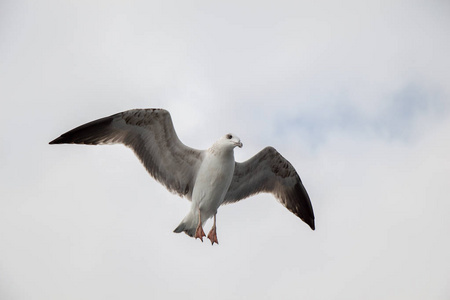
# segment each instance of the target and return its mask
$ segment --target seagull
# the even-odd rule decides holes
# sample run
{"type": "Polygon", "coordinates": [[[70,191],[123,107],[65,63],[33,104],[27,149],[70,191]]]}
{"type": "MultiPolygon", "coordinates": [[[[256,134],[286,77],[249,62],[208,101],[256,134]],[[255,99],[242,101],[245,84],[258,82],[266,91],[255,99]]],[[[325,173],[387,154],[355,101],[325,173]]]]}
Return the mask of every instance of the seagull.
{"type": "Polygon", "coordinates": [[[234,160],[234,148],[244,146],[236,135],[229,133],[221,137],[208,150],[198,150],[184,145],[179,139],[174,129],[170,113],[163,109],[135,109],[122,112],[87,123],[70,130],[48,144],[80,144],[93,145],[121,143],[133,150],[152,177],[162,184],[171,192],[187,198],[191,203],[190,211],[176,228],[175,233],[183,232],[192,237],[198,238],[203,242],[205,235],[202,224],[210,218],[215,218],[208,237],[213,245],[218,242],[216,228],[216,214],[221,205],[232,203],[262,192],[271,193],[290,211],[306,223],[313,231],[315,227],[312,204],[299,176],[293,166],[273,147],[266,147],[247,161],[240,163],[234,160]]]}

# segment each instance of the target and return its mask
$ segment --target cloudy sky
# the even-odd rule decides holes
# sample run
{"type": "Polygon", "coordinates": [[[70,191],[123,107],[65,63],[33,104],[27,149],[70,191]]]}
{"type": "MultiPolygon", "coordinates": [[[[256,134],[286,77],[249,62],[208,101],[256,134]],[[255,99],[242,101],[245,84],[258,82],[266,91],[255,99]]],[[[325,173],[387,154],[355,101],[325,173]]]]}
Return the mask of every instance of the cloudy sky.
{"type": "Polygon", "coordinates": [[[0,299],[329,299],[450,299],[450,153],[450,2],[442,0],[408,1],[5,1],[0,1],[0,299]],[[312,230],[269,195],[259,195],[218,210],[218,246],[171,232],[189,210],[189,202],[169,193],[148,175],[130,149],[120,146],[47,145],[50,140],[83,123],[130,108],[162,107],[170,111],[180,139],[189,146],[203,150],[224,133],[233,132],[241,138],[245,147],[234,152],[238,161],[246,160],[267,145],[273,146],[295,166],[310,194],[316,217],[316,232],[312,230]]]}

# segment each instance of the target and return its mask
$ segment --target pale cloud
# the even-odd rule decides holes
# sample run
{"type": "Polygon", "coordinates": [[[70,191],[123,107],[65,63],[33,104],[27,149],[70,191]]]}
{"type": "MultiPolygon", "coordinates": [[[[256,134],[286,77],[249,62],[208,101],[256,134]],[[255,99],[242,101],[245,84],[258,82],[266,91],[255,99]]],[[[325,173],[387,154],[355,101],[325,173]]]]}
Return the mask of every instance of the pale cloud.
{"type": "Polygon", "coordinates": [[[306,111],[299,111],[289,117],[279,117],[275,124],[277,131],[282,138],[291,132],[301,132],[304,141],[310,143],[313,147],[317,147],[324,143],[329,137],[339,134],[351,135],[362,140],[377,138],[384,139],[389,142],[399,140],[406,143],[410,143],[417,139],[424,119],[438,123],[443,122],[448,115],[448,99],[438,91],[429,91],[416,84],[410,84],[395,92],[386,99],[380,99],[382,103],[377,109],[367,114],[358,103],[354,103],[345,95],[337,96],[340,101],[336,102],[336,98],[330,99],[321,99],[306,111]]]}
{"type": "Polygon", "coordinates": [[[3,1],[0,22],[0,93],[2,113],[0,120],[0,270],[0,299],[121,299],[125,298],[196,299],[209,296],[218,299],[301,299],[446,299],[450,296],[447,257],[450,251],[448,218],[449,138],[450,69],[449,6],[443,1],[348,1],[344,3],[293,1],[231,2],[77,1],[3,1]],[[278,149],[297,169],[311,197],[316,214],[317,230],[312,231],[269,195],[260,195],[220,209],[218,219],[219,246],[214,247],[172,232],[189,208],[189,202],[172,195],[150,177],[130,150],[122,146],[87,147],[70,145],[50,146],[46,143],[65,131],[83,123],[127,109],[142,107],[164,107],[170,111],[181,141],[196,148],[206,148],[218,137],[231,131],[243,139],[244,148],[236,150],[236,160],[244,161],[269,144],[278,149]]]}

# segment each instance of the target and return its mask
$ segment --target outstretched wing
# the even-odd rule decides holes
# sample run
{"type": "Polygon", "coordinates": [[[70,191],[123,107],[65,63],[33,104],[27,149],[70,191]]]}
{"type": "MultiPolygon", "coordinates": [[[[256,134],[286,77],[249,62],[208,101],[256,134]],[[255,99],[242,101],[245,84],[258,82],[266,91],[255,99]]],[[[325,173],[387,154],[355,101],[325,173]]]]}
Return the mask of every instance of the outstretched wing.
{"type": "Polygon", "coordinates": [[[162,109],[135,109],[112,115],[80,126],[63,134],[58,138],[50,142],[50,144],[86,144],[90,145],[122,143],[131,148],[139,158],[150,174],[170,191],[186,197],[190,200],[197,172],[203,158],[203,152],[186,146],[177,137],[169,112],[162,109]]]}
{"type": "Polygon", "coordinates": [[[236,202],[255,194],[263,192],[271,193],[289,210],[300,218],[314,230],[315,229],[313,208],[311,202],[298,174],[290,163],[279,153],[273,147],[266,147],[252,158],[242,163],[236,163],[234,174],[230,187],[225,197],[224,204],[236,202]]]}

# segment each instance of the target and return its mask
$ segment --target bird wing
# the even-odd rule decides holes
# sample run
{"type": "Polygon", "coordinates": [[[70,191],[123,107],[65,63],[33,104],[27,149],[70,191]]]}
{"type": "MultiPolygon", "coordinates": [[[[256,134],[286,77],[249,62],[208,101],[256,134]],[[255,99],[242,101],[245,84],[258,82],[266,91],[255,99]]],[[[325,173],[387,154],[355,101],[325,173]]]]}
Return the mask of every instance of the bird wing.
{"type": "Polygon", "coordinates": [[[224,204],[236,202],[255,194],[263,192],[271,193],[289,210],[300,218],[314,230],[315,229],[313,208],[311,202],[299,176],[292,165],[279,153],[273,147],[267,147],[261,151],[250,159],[242,163],[236,163],[233,178],[230,186],[225,197],[224,204]]]}
{"type": "Polygon", "coordinates": [[[185,146],[176,135],[169,112],[162,109],[134,109],[96,120],[80,126],[63,134],[49,144],[85,144],[92,145],[121,143],[131,148],[141,161],[147,170],[154,178],[165,186],[168,190],[181,196],[185,196],[190,200],[197,173],[204,155],[202,151],[185,146]]]}

